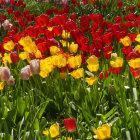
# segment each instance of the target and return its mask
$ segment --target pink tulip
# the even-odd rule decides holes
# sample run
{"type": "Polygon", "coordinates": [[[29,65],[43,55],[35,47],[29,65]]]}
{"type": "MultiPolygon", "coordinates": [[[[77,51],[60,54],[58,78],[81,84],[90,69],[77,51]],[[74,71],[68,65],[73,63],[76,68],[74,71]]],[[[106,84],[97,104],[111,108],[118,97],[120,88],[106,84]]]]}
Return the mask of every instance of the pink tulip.
{"type": "Polygon", "coordinates": [[[29,80],[30,76],[30,65],[29,65],[25,66],[25,67],[21,69],[21,79],[24,80],[29,80]]]}
{"type": "Polygon", "coordinates": [[[15,84],[15,78],[14,80],[13,76],[9,76],[11,77],[7,80],[7,85],[12,86],[15,84]]]}
{"type": "Polygon", "coordinates": [[[5,81],[7,81],[9,79],[10,75],[10,69],[7,67],[2,67],[0,70],[0,80],[5,81]]]}
{"type": "Polygon", "coordinates": [[[39,74],[40,72],[40,61],[36,59],[32,60],[31,59],[30,67],[32,74],[39,74]]]}

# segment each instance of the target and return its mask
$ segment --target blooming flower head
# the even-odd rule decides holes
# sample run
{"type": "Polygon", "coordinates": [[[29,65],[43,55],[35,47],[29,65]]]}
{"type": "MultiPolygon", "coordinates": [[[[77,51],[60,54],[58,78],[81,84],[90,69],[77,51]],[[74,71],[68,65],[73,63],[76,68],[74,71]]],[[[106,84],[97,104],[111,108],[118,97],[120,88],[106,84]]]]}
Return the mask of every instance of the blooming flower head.
{"type": "Polygon", "coordinates": [[[132,42],[131,43],[131,39],[127,36],[125,37],[120,39],[120,42],[125,46],[130,46],[132,42]]]}
{"type": "Polygon", "coordinates": [[[64,125],[68,132],[74,132],[76,129],[77,128],[76,123],[74,119],[75,118],[66,118],[68,119],[64,119],[64,125]]]}
{"type": "Polygon", "coordinates": [[[51,73],[54,67],[53,63],[52,65],[52,61],[51,57],[48,57],[48,58],[40,60],[40,73],[39,73],[42,78],[45,78],[49,75],[50,71],[51,73]]]}
{"type": "Polygon", "coordinates": [[[59,55],[55,55],[51,57],[52,59],[52,61],[53,65],[58,67],[59,68],[64,67],[68,64],[67,63],[66,57],[62,56],[64,55],[62,54],[59,55]]]}
{"type": "Polygon", "coordinates": [[[50,134],[50,135],[53,139],[54,138],[58,136],[59,136],[59,124],[55,124],[51,125],[51,126],[49,130],[50,134]]]}
{"type": "Polygon", "coordinates": [[[102,125],[103,126],[96,128],[98,129],[93,129],[93,131],[95,134],[94,138],[97,139],[103,140],[111,137],[111,126],[106,124],[102,125]]]}
{"type": "Polygon", "coordinates": [[[90,72],[94,72],[98,71],[99,67],[98,57],[97,57],[94,55],[93,55],[89,57],[86,62],[88,63],[87,67],[90,72]]]}
{"type": "Polygon", "coordinates": [[[51,46],[50,49],[50,53],[51,55],[55,55],[56,53],[60,52],[60,48],[59,48],[56,46],[51,46]]]}
{"type": "Polygon", "coordinates": [[[137,47],[136,45],[134,49],[140,53],[140,45],[137,45],[137,47]]]}
{"type": "Polygon", "coordinates": [[[119,57],[116,57],[115,60],[110,61],[111,66],[114,68],[122,67],[123,63],[123,58],[119,57]]]}
{"type": "Polygon", "coordinates": [[[12,51],[13,50],[15,45],[13,41],[11,41],[13,40],[9,41],[6,43],[4,43],[4,49],[8,51],[12,51]]]}
{"type": "Polygon", "coordinates": [[[140,34],[138,34],[135,39],[135,41],[140,42],[140,34]]]}
{"type": "Polygon", "coordinates": [[[95,85],[97,83],[98,79],[97,77],[91,76],[90,78],[86,78],[86,83],[87,81],[88,85],[95,85]]]}
{"type": "Polygon", "coordinates": [[[137,59],[132,59],[128,62],[129,66],[133,68],[134,69],[139,69],[140,67],[140,58],[135,58],[137,59]]]}
{"type": "Polygon", "coordinates": [[[71,76],[75,78],[76,79],[82,78],[84,75],[84,69],[82,68],[80,68],[71,72],[71,76]]]}
{"type": "Polygon", "coordinates": [[[69,64],[71,68],[76,68],[80,67],[82,62],[82,58],[81,55],[77,55],[79,56],[72,56],[68,58],[68,64],[69,64]]]}

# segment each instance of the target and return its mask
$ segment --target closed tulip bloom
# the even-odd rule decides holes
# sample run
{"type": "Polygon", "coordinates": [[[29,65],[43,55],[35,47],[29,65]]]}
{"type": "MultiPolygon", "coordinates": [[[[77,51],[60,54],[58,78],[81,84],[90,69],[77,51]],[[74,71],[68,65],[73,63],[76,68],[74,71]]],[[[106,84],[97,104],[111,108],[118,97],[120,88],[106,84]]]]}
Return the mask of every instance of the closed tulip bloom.
{"type": "Polygon", "coordinates": [[[16,52],[12,52],[10,55],[10,57],[13,63],[14,62],[15,63],[19,61],[19,56],[17,52],[15,51],[16,52]]]}
{"type": "Polygon", "coordinates": [[[59,136],[60,132],[59,134],[59,124],[55,124],[51,125],[51,126],[49,130],[50,134],[50,135],[53,139],[54,138],[58,136],[59,136]]]}
{"type": "Polygon", "coordinates": [[[75,118],[66,118],[68,119],[64,119],[64,125],[68,132],[74,132],[76,129],[77,128],[76,123],[74,119],[75,118]]]}
{"type": "Polygon", "coordinates": [[[29,80],[30,76],[30,65],[29,65],[25,66],[25,67],[21,69],[21,79],[24,80],[29,80]]]}
{"type": "Polygon", "coordinates": [[[74,44],[74,42],[72,42],[72,44],[70,46],[70,53],[76,53],[78,48],[78,44],[74,44]]]}
{"type": "Polygon", "coordinates": [[[13,76],[9,76],[11,77],[7,80],[7,85],[12,86],[15,84],[15,78],[14,80],[13,76]]]}
{"type": "Polygon", "coordinates": [[[32,60],[31,61],[30,65],[30,69],[32,73],[33,74],[39,74],[40,72],[40,61],[36,59],[32,60]]]}
{"type": "Polygon", "coordinates": [[[0,70],[0,79],[3,81],[7,81],[9,79],[10,75],[10,69],[7,67],[2,67],[0,70]]]}

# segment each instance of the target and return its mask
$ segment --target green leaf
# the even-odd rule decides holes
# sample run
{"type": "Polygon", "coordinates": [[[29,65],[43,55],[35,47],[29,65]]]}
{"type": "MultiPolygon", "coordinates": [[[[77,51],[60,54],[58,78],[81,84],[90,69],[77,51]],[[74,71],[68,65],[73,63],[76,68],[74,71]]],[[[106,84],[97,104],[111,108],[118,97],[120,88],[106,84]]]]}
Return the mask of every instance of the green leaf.
{"type": "Polygon", "coordinates": [[[34,125],[34,129],[37,130],[39,130],[39,123],[38,119],[35,119],[34,125]]]}
{"type": "Polygon", "coordinates": [[[17,100],[17,109],[20,115],[22,116],[24,112],[25,108],[25,101],[20,97],[18,97],[17,100]]]}

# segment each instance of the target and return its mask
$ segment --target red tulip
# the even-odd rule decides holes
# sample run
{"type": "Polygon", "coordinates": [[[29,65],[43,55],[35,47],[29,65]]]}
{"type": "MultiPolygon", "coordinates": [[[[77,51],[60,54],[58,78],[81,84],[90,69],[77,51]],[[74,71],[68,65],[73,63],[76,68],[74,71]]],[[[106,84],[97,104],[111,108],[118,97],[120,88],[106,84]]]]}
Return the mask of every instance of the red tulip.
{"type": "Polygon", "coordinates": [[[19,56],[17,52],[15,51],[16,52],[11,52],[10,57],[13,63],[14,62],[15,63],[19,61],[19,56]]]}
{"type": "Polygon", "coordinates": [[[74,132],[76,129],[77,128],[76,123],[74,119],[75,118],[66,118],[68,119],[64,119],[64,125],[68,132],[74,132]]]}
{"type": "Polygon", "coordinates": [[[43,14],[41,15],[40,16],[35,18],[36,21],[39,26],[43,27],[47,25],[48,25],[49,21],[49,19],[48,15],[43,14]]]}

